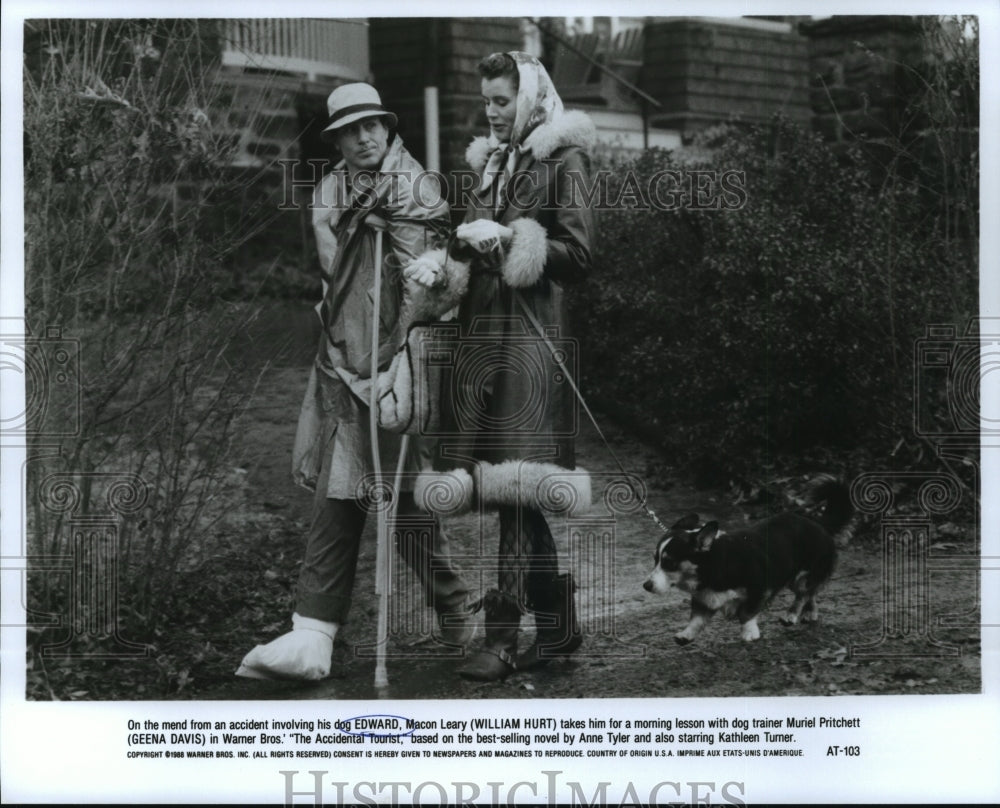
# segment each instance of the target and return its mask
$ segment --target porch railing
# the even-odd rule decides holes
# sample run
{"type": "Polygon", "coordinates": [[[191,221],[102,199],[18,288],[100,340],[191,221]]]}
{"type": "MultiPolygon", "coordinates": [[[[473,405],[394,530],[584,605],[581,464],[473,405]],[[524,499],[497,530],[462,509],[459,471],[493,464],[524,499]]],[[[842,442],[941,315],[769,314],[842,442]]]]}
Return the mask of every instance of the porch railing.
{"type": "Polygon", "coordinates": [[[223,44],[222,61],[224,65],[302,75],[310,80],[335,79],[364,80],[369,72],[368,23],[364,20],[297,18],[276,18],[272,19],[231,19],[223,21],[223,44]]]}

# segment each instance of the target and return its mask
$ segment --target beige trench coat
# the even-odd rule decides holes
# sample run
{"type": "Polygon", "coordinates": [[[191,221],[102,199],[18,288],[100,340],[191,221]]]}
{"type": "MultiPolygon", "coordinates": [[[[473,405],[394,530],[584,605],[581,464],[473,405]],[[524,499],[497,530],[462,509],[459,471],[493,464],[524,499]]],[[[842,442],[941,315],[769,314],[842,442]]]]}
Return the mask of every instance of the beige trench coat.
{"type": "MultiPolygon", "coordinates": [[[[313,203],[313,221],[324,285],[324,300],[317,309],[323,324],[316,360],[309,376],[293,448],[293,480],[314,491],[324,460],[329,456],[330,471],[326,493],[327,498],[348,499],[363,497],[373,478],[368,407],[351,390],[338,373],[370,375],[370,350],[373,303],[375,231],[364,222],[370,211],[388,222],[383,238],[382,294],[380,304],[379,368],[384,368],[405,337],[398,328],[402,288],[401,271],[410,261],[434,245],[448,227],[448,207],[434,184],[420,180],[422,166],[411,157],[397,135],[390,145],[376,180],[352,190],[342,167],[326,176],[316,188],[313,203]]],[[[414,473],[430,464],[431,450],[419,436],[411,444],[402,490],[412,490],[414,473]]],[[[381,431],[378,436],[384,473],[394,470],[401,436],[381,431]]]]}

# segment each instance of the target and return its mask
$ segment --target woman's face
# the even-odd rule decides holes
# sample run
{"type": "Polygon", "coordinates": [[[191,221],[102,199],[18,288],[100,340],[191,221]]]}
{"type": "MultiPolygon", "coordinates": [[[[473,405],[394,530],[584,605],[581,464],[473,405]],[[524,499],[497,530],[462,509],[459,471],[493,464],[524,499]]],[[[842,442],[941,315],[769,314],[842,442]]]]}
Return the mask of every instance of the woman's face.
{"type": "Polygon", "coordinates": [[[516,91],[510,78],[503,76],[495,78],[482,80],[481,91],[485,106],[486,116],[493,134],[499,142],[507,141],[511,136],[516,115],[516,91]]]}

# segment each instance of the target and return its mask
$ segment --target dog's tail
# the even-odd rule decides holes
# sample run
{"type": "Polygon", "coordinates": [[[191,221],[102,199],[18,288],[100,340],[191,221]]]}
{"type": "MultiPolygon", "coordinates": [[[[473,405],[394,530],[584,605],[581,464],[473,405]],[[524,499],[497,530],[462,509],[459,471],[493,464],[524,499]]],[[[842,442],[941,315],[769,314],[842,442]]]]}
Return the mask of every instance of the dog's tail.
{"type": "Polygon", "coordinates": [[[848,488],[839,480],[830,475],[823,474],[812,481],[809,499],[817,505],[823,504],[823,511],[817,520],[831,536],[835,537],[851,525],[854,513],[848,488]]]}

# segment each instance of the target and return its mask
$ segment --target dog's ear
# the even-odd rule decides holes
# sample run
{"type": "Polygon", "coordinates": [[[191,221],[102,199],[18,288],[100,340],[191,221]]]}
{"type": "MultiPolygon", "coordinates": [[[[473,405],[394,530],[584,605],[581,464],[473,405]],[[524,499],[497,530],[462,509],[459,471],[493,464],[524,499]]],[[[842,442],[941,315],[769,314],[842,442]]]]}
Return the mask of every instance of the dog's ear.
{"type": "Polygon", "coordinates": [[[690,513],[682,518],[672,526],[671,530],[675,529],[689,531],[698,528],[700,520],[698,514],[694,513],[690,513]]]}
{"type": "Polygon", "coordinates": [[[699,552],[707,552],[719,533],[718,521],[710,521],[703,526],[696,538],[696,543],[699,552]]]}

